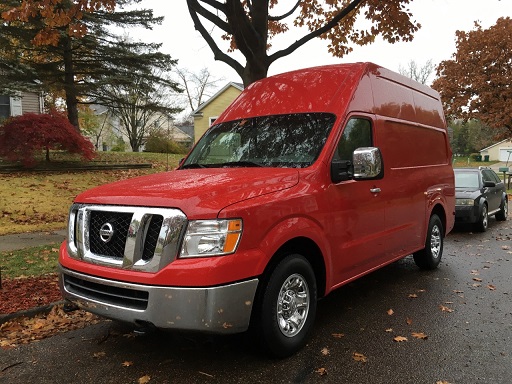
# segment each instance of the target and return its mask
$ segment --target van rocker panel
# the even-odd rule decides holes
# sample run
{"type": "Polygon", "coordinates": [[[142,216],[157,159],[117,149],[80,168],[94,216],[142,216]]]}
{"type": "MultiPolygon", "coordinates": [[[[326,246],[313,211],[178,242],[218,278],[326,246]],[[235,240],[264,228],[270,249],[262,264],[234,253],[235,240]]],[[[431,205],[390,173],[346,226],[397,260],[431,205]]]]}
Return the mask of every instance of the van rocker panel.
{"type": "Polygon", "coordinates": [[[160,328],[229,334],[243,332],[248,329],[250,320],[253,303],[259,279],[254,279],[220,286],[196,288],[142,285],[100,278],[76,272],[59,266],[59,282],[62,294],[65,299],[92,313],[108,318],[141,326],[150,324],[160,328]]]}

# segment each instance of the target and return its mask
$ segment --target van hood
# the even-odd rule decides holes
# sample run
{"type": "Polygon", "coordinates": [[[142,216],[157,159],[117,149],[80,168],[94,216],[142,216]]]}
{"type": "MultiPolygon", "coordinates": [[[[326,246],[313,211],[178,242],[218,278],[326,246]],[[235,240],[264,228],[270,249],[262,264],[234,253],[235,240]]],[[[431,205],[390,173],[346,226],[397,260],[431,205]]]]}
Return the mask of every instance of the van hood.
{"type": "Polygon", "coordinates": [[[206,169],[196,169],[178,170],[119,181],[94,188],[78,195],[75,200],[76,203],[178,208],[184,212],[189,219],[216,217],[222,209],[232,204],[248,199],[290,188],[298,183],[299,178],[297,169],[291,168],[210,168],[206,169]]]}

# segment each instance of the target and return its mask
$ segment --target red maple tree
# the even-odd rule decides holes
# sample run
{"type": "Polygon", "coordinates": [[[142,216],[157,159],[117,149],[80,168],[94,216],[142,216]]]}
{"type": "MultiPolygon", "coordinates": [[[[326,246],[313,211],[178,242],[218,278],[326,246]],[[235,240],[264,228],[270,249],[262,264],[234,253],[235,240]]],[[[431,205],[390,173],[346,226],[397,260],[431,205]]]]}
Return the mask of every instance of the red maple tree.
{"type": "Polygon", "coordinates": [[[23,115],[10,118],[0,128],[0,156],[8,161],[17,162],[22,162],[26,167],[35,164],[37,155],[44,151],[46,152],[46,160],[50,161],[49,153],[51,149],[65,150],[71,153],[78,154],[84,159],[88,160],[92,159],[95,155],[93,144],[81,135],[67,119],[64,115],[52,111],[50,114],[42,114],[28,113],[23,115]]]}

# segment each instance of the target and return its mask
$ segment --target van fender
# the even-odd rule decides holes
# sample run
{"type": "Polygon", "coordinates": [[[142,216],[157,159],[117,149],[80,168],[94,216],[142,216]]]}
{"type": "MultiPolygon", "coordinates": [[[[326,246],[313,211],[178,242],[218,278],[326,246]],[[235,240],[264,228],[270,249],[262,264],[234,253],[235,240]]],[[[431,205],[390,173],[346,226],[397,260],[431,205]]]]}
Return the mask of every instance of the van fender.
{"type": "MultiPolygon", "coordinates": [[[[266,234],[260,244],[260,249],[267,257],[261,261],[257,268],[263,273],[269,264],[275,257],[279,257],[279,251],[295,240],[303,239],[307,239],[313,242],[318,248],[321,254],[325,268],[326,274],[324,277],[327,289],[332,285],[332,279],[330,271],[332,271],[331,254],[332,250],[322,228],[319,223],[307,217],[290,217],[282,220],[273,226],[266,234]]],[[[312,255],[302,254],[307,258],[312,255]]]]}
{"type": "Polygon", "coordinates": [[[447,204],[445,196],[447,186],[443,185],[438,185],[428,189],[426,193],[427,199],[427,208],[426,210],[427,214],[424,221],[424,229],[428,228],[428,225],[430,218],[434,213],[438,215],[443,223],[445,235],[450,231],[453,226],[453,218],[450,224],[450,218],[449,213],[447,209],[447,204]]]}

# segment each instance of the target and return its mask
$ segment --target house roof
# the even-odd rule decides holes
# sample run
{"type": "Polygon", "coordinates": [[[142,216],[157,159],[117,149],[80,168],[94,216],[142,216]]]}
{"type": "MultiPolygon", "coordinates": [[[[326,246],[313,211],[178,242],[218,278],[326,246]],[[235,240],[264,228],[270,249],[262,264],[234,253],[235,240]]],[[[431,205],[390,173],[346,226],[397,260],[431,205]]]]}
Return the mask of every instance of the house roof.
{"type": "Polygon", "coordinates": [[[508,142],[512,141],[511,139],[506,139],[491,145],[487,147],[480,150],[480,152],[486,151],[492,148],[500,145],[506,142],[508,142]]]}
{"type": "Polygon", "coordinates": [[[209,99],[205,102],[201,104],[198,108],[191,113],[191,116],[200,116],[201,111],[208,105],[224,92],[230,87],[232,86],[241,91],[244,89],[243,84],[234,82],[230,82],[227,84],[217,92],[209,99]]]}

